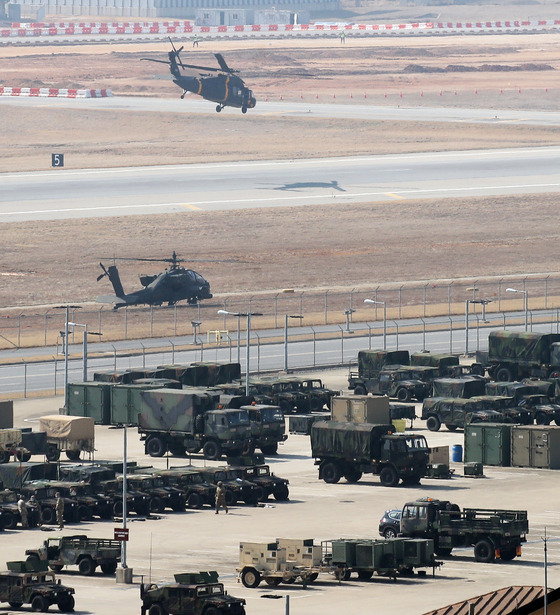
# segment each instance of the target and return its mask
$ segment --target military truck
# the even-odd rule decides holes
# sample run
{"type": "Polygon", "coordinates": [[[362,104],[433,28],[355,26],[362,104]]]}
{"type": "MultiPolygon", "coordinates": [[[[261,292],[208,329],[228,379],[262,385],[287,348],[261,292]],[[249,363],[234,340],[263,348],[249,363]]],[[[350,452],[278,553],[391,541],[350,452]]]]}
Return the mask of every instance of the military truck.
{"type": "Polygon", "coordinates": [[[245,615],[245,600],[228,595],[222,583],[218,583],[218,573],[214,571],[194,573],[182,573],[174,575],[175,583],[158,585],[154,584],[146,585],[142,583],[140,587],[140,596],[142,601],[141,615],[165,615],[169,613],[176,615],[245,615]]]}
{"type": "Polygon", "coordinates": [[[402,511],[400,529],[402,535],[408,537],[429,538],[435,541],[435,552],[441,556],[449,556],[454,548],[473,546],[475,559],[479,562],[492,562],[496,557],[508,562],[521,554],[521,546],[529,530],[528,524],[527,511],[472,508],[466,508],[461,511],[459,506],[448,501],[426,498],[404,504],[402,511]]]}
{"type": "Polygon", "coordinates": [[[485,366],[491,378],[497,381],[513,381],[528,377],[548,378],[560,374],[560,334],[549,333],[515,332],[499,330],[490,332],[488,339],[488,353],[487,362],[485,366]]]}
{"type": "MultiPolygon", "coordinates": [[[[123,499],[123,489],[122,482],[115,478],[110,480],[102,481],[95,486],[99,491],[113,500],[112,510],[113,517],[122,517],[124,512],[123,499]]],[[[127,513],[133,512],[142,517],[150,514],[150,496],[144,492],[138,491],[132,488],[127,483],[126,505],[127,503],[127,513]]]]}
{"type": "Polygon", "coordinates": [[[391,398],[395,398],[402,403],[407,403],[414,399],[420,401],[429,396],[431,389],[431,381],[424,381],[422,371],[429,370],[431,374],[435,375],[434,368],[418,366],[414,368],[397,366],[399,367],[383,369],[373,376],[366,378],[350,376],[349,381],[349,389],[354,390],[355,395],[364,395],[368,393],[375,395],[386,395],[391,398]]]}
{"type": "MultiPolygon", "coordinates": [[[[147,494],[149,501],[149,511],[158,513],[163,512],[167,507],[176,512],[185,511],[186,501],[184,492],[180,488],[166,486],[163,478],[155,474],[127,474],[127,486],[135,491],[147,494]]],[[[118,476],[118,481],[122,485],[122,476],[118,476]]]]}
{"type": "Polygon", "coordinates": [[[320,412],[325,408],[330,409],[332,398],[340,395],[340,391],[331,389],[325,387],[321,379],[301,377],[299,379],[301,383],[301,390],[308,395],[308,399],[307,408],[302,409],[298,408],[299,412],[309,411],[310,412],[320,412]]]}
{"type": "Polygon", "coordinates": [[[80,574],[90,576],[94,574],[97,567],[101,568],[103,574],[110,575],[114,574],[121,557],[121,542],[116,540],[93,538],[83,535],[75,535],[50,538],[44,541],[42,546],[36,549],[28,549],[24,552],[27,556],[27,562],[38,563],[39,561],[46,562],[53,571],[59,572],[66,566],[78,566],[80,574]]]}
{"type": "MultiPolygon", "coordinates": [[[[7,490],[0,490],[0,511],[2,514],[2,523],[3,529],[17,529],[18,523],[21,524],[21,516],[18,507],[18,496],[15,491],[7,490]]],[[[34,512],[33,507],[28,504],[26,506],[28,514],[28,523],[30,527],[34,527],[37,521],[34,516],[34,512]]]]}
{"type": "Polygon", "coordinates": [[[422,410],[421,419],[426,421],[427,428],[431,431],[439,431],[443,423],[449,431],[454,431],[459,428],[463,428],[468,424],[472,422],[486,422],[493,423],[510,422],[507,418],[504,413],[491,410],[484,410],[480,408],[479,404],[471,399],[457,398],[434,397],[425,399],[423,403],[422,410]]]}
{"type": "Polygon", "coordinates": [[[258,448],[266,455],[275,455],[278,450],[278,444],[285,441],[287,438],[284,414],[279,407],[261,404],[253,404],[244,406],[239,409],[247,412],[249,418],[251,429],[251,437],[253,441],[254,447],[258,448]]]}
{"type": "Polygon", "coordinates": [[[225,492],[225,498],[227,506],[232,506],[241,501],[248,505],[256,506],[259,498],[259,490],[255,484],[243,478],[243,470],[225,467],[217,468],[197,468],[204,479],[208,482],[215,485],[222,481],[225,492]]]}
{"type": "MultiPolygon", "coordinates": [[[[196,453],[202,449],[205,459],[218,460],[224,451],[230,454],[239,454],[252,445],[250,421],[246,411],[234,409],[209,409],[201,406],[198,402],[202,395],[171,389],[157,389],[143,392],[141,406],[138,417],[138,430],[145,445],[145,452],[153,457],[162,457],[168,450],[174,455],[183,455],[186,449],[189,453],[196,453]]],[[[218,401],[219,396],[216,392],[211,399],[218,401]]]]}
{"type": "Polygon", "coordinates": [[[459,356],[451,354],[439,354],[425,351],[423,352],[412,353],[410,356],[410,366],[425,366],[436,367],[438,371],[438,376],[443,377],[451,375],[453,371],[453,369],[459,366],[459,356]]]}
{"type": "Polygon", "coordinates": [[[396,487],[401,479],[404,485],[417,485],[426,474],[429,461],[429,450],[425,437],[419,435],[395,434],[393,425],[378,425],[367,423],[356,423],[332,421],[320,421],[313,424],[311,431],[311,443],[312,455],[315,459],[315,465],[319,465],[319,478],[328,483],[337,483],[343,475],[348,482],[357,482],[365,472],[380,475],[381,484],[385,486],[396,487]]]}
{"type": "Polygon", "coordinates": [[[491,382],[486,384],[486,394],[493,395],[510,396],[518,407],[529,411],[532,415],[536,423],[540,425],[549,425],[553,420],[560,426],[560,405],[551,402],[548,395],[541,393],[541,391],[546,390],[548,394],[553,393],[554,385],[548,382],[548,391],[546,386],[543,387],[540,383],[529,380],[522,382],[491,382]]]}
{"type": "Polygon", "coordinates": [[[258,500],[262,502],[266,501],[271,494],[277,501],[287,501],[289,498],[289,480],[278,477],[271,473],[269,465],[256,465],[240,466],[232,465],[231,468],[237,471],[241,470],[243,478],[257,486],[258,490],[258,500]]]}
{"type": "Polygon", "coordinates": [[[432,385],[432,397],[455,398],[470,398],[474,396],[484,395],[486,392],[486,381],[480,377],[470,376],[464,376],[456,378],[442,378],[434,379],[432,385]]]}
{"type": "Polygon", "coordinates": [[[154,473],[161,477],[168,486],[177,488],[185,492],[186,506],[191,509],[200,509],[204,505],[214,506],[215,500],[216,485],[211,484],[205,480],[197,469],[187,467],[185,468],[172,468],[165,470],[158,470],[154,473]]]}
{"type": "Polygon", "coordinates": [[[105,495],[96,493],[91,485],[79,482],[65,481],[42,481],[45,487],[51,487],[60,493],[63,498],[71,499],[76,501],[78,508],[77,513],[80,521],[89,521],[95,516],[104,519],[108,519],[112,518],[112,506],[113,502],[111,498],[105,495]]]}
{"type": "Polygon", "coordinates": [[[47,444],[51,445],[50,452],[46,452],[48,461],[57,461],[61,451],[65,451],[67,458],[73,461],[77,461],[83,452],[89,453],[93,453],[95,449],[95,425],[93,417],[80,417],[57,415],[47,415],[39,418],[39,430],[46,433],[47,444]]]}
{"type": "Polygon", "coordinates": [[[252,379],[250,392],[254,396],[258,403],[277,406],[281,409],[284,414],[292,413],[301,408],[306,408],[309,404],[309,396],[301,390],[301,383],[296,379],[285,377],[287,378],[270,378],[252,379]]]}
{"type": "Polygon", "coordinates": [[[47,571],[46,563],[36,569],[24,561],[7,563],[8,571],[0,573],[0,602],[7,602],[14,609],[18,609],[25,604],[30,604],[33,612],[46,612],[52,604],[56,604],[61,612],[73,612],[75,604],[74,599],[74,589],[63,585],[56,581],[54,573],[47,571]]]}
{"type": "MultiPolygon", "coordinates": [[[[28,498],[34,495],[41,510],[41,519],[43,525],[51,525],[56,523],[56,493],[58,490],[50,485],[48,481],[32,481],[24,485],[21,489],[21,493],[28,498]]],[[[70,523],[74,523],[79,522],[79,507],[78,502],[74,499],[61,496],[64,502],[64,510],[63,517],[65,522],[70,523]]]]}

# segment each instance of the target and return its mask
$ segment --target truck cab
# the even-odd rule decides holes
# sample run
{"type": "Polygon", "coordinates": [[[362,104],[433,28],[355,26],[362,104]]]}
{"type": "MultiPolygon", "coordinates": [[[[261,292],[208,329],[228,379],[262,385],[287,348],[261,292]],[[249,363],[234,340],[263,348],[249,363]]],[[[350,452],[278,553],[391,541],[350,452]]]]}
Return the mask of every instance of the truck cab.
{"type": "Polygon", "coordinates": [[[282,410],[277,406],[261,404],[253,404],[249,406],[242,406],[241,409],[246,411],[249,418],[251,429],[251,436],[256,447],[260,448],[263,454],[268,455],[273,455],[277,453],[279,442],[284,442],[287,438],[285,431],[285,419],[282,410]]]}

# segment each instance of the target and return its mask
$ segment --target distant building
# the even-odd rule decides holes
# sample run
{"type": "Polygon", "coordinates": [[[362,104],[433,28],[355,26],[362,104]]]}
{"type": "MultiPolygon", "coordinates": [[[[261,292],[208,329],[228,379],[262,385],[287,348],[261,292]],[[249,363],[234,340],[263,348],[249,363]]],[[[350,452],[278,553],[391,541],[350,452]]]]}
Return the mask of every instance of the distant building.
{"type": "Polygon", "coordinates": [[[198,9],[196,12],[195,24],[201,26],[218,26],[223,25],[227,26],[244,25],[259,25],[309,23],[309,11],[303,11],[277,10],[273,7],[269,9],[247,9],[243,8],[229,9],[212,8],[198,9]]]}
{"type": "MultiPolygon", "coordinates": [[[[306,15],[306,22],[313,11],[337,10],[340,6],[340,0],[10,0],[11,4],[20,5],[22,16],[36,14],[42,9],[47,15],[74,16],[89,16],[135,18],[163,18],[212,20],[211,25],[244,25],[250,23],[262,24],[269,23],[269,12],[285,19],[293,19],[293,14],[306,15]],[[248,17],[255,21],[245,22],[248,17]],[[208,12],[208,17],[200,16],[208,12]],[[220,18],[224,20],[223,24],[219,22],[220,18]]],[[[280,21],[275,23],[293,23],[290,21],[280,21]]],[[[297,23],[304,23],[301,18],[297,23]]]]}

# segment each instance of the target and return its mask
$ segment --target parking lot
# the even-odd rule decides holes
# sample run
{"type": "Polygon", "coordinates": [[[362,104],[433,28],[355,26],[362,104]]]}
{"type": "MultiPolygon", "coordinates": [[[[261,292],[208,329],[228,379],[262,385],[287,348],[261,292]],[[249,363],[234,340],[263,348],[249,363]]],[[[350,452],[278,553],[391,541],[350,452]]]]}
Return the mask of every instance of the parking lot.
{"type": "MultiPolygon", "coordinates": [[[[332,486],[319,480],[310,453],[309,436],[291,434],[276,458],[268,458],[272,471],[290,481],[290,501],[283,503],[271,499],[267,505],[255,507],[234,506],[228,514],[215,515],[209,508],[181,513],[168,512],[146,520],[129,519],[128,565],[134,569],[133,585],[117,585],[113,577],[83,577],[72,571],[60,574],[61,582],[76,588],[76,612],[100,614],[114,612],[116,604],[122,615],[140,612],[139,583],[141,579],[153,582],[171,581],[175,572],[217,570],[230,593],[247,600],[247,613],[267,615],[286,613],[285,595],[290,596],[290,613],[312,615],[341,612],[351,615],[373,611],[387,615],[400,613],[421,614],[431,609],[509,585],[543,584],[543,540],[545,528],[548,536],[549,588],[558,586],[558,541],[560,537],[560,473],[553,470],[487,467],[482,478],[464,478],[462,464],[452,463],[455,474],[450,480],[424,479],[419,487],[382,488],[377,477],[366,476],[356,484],[341,482],[332,486]],[[305,590],[300,584],[248,589],[238,582],[236,571],[240,541],[268,542],[278,538],[312,538],[316,541],[342,537],[378,538],[378,521],[386,509],[399,508],[408,500],[427,496],[450,500],[462,506],[525,509],[529,512],[530,532],[522,556],[509,563],[476,564],[471,549],[454,551],[434,576],[415,576],[394,581],[381,577],[366,581],[352,580],[340,583],[328,574],[322,575],[305,590]]],[[[57,531],[53,526],[51,534],[39,529],[11,531],[0,534],[1,561],[22,559],[26,548],[37,547],[45,537],[55,535],[57,531]]],[[[153,459],[145,456],[135,428],[128,429],[128,459],[139,464],[161,467],[181,465],[220,465],[216,462],[205,462],[201,457],[153,459]]],[[[15,426],[34,426],[37,417],[55,412],[63,400],[51,399],[15,402],[15,426]]],[[[123,430],[98,425],[96,429],[96,458],[101,459],[123,459],[123,430]]],[[[66,527],[64,534],[79,533],[94,537],[113,538],[113,521],[93,521],[66,527]]],[[[421,421],[415,421],[414,431],[426,435],[430,446],[463,444],[463,431],[430,433],[421,421]]],[[[327,386],[343,387],[346,373],[342,371],[325,376],[327,386]]],[[[0,613],[11,611],[5,604],[0,607],[0,613]]]]}

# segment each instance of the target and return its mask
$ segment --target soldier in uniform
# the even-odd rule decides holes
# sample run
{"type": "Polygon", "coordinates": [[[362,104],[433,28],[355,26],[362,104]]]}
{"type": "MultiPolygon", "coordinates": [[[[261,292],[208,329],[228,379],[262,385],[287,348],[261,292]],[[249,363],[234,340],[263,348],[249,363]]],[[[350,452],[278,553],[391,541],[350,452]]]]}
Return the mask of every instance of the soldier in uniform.
{"type": "Polygon", "coordinates": [[[19,495],[17,505],[18,511],[20,515],[21,523],[23,528],[29,528],[27,506],[24,497],[21,495],[19,495]]]}
{"type": "Polygon", "coordinates": [[[32,518],[34,525],[41,526],[42,524],[42,520],[41,509],[34,495],[32,495],[28,503],[31,507],[32,511],[32,518]]]}
{"type": "Polygon", "coordinates": [[[59,492],[56,492],[56,503],[55,508],[57,521],[60,530],[64,529],[64,522],[63,518],[64,512],[64,502],[59,492]]]}
{"type": "Polygon", "coordinates": [[[222,481],[217,482],[217,487],[215,497],[215,514],[219,514],[220,507],[224,507],[226,514],[228,513],[228,508],[226,504],[225,493],[225,489],[224,489],[222,481]]]}

